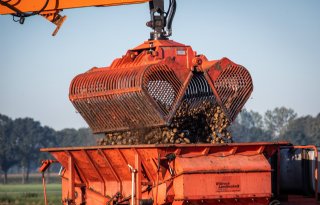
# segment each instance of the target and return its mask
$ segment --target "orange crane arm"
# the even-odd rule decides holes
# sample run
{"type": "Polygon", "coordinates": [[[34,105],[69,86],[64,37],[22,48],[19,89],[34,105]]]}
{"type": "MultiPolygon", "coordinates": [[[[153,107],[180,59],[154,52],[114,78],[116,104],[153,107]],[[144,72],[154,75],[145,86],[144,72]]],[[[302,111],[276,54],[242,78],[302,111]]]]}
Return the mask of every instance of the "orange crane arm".
{"type": "Polygon", "coordinates": [[[30,12],[35,12],[42,11],[40,12],[50,11],[54,11],[73,8],[78,8],[96,6],[114,6],[130,4],[135,4],[148,2],[151,0],[0,0],[0,14],[16,14],[18,9],[21,13],[30,12]]]}
{"type": "Polygon", "coordinates": [[[151,20],[147,22],[147,26],[154,30],[150,34],[150,39],[167,39],[172,33],[172,21],[175,14],[176,8],[176,0],[169,0],[169,4],[167,12],[164,9],[164,0],[0,0],[0,14],[10,14],[13,16],[13,20],[23,25],[25,18],[36,15],[40,15],[56,25],[57,26],[55,30],[52,35],[54,36],[58,31],[65,20],[67,16],[61,16],[59,12],[65,9],[88,7],[95,6],[95,7],[114,6],[130,4],[135,4],[149,2],[149,7],[151,20]]]}
{"type": "Polygon", "coordinates": [[[40,15],[56,25],[56,28],[52,34],[54,37],[66,19],[66,16],[61,16],[59,12],[65,9],[78,8],[96,6],[96,7],[113,6],[143,3],[151,1],[152,0],[0,0],[0,14],[4,15],[6,14],[10,14],[20,19],[17,20],[13,19],[23,25],[26,16],[27,17],[35,15],[40,15]]]}

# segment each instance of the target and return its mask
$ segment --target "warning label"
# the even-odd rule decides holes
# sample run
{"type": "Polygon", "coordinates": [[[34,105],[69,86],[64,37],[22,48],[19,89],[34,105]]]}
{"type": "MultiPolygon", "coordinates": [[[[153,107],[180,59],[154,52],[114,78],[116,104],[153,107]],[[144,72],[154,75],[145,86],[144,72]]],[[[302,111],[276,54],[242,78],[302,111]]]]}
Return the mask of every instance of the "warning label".
{"type": "Polygon", "coordinates": [[[240,178],[235,176],[225,176],[221,177],[217,177],[216,184],[216,191],[219,192],[239,192],[241,187],[240,186],[240,178]]]}

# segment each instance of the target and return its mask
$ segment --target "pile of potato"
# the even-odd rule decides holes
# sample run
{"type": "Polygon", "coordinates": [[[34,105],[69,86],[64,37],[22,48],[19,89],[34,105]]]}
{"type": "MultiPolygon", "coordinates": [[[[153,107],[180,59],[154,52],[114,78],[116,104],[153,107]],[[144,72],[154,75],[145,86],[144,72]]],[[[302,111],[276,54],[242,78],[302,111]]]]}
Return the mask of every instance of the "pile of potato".
{"type": "Polygon", "coordinates": [[[149,128],[122,132],[106,133],[104,138],[98,140],[98,145],[122,145],[145,144],[178,144],[201,143],[229,143],[233,141],[230,133],[227,129],[230,124],[221,107],[207,100],[200,103],[194,106],[189,101],[185,100],[177,111],[169,126],[158,128],[149,128]]]}

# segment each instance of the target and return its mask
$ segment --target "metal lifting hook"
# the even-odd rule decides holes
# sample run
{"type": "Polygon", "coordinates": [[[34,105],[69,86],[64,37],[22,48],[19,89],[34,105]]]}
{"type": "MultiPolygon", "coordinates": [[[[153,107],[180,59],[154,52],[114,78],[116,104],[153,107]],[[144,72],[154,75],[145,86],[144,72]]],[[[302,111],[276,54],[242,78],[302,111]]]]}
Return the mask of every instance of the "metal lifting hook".
{"type": "Polygon", "coordinates": [[[176,0],[169,0],[169,6],[167,12],[164,11],[164,1],[162,0],[154,0],[149,2],[150,14],[151,20],[145,24],[154,30],[150,34],[150,40],[158,40],[168,39],[172,34],[172,24],[173,20],[176,10],[176,0]]]}

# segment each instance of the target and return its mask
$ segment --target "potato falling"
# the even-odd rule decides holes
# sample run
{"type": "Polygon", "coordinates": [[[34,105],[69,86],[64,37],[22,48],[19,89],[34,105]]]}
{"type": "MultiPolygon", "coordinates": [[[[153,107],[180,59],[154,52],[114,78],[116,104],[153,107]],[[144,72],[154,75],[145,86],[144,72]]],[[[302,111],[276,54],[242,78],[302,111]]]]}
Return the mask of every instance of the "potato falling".
{"type": "Polygon", "coordinates": [[[202,143],[228,143],[232,142],[232,137],[230,133],[227,129],[230,124],[221,107],[208,100],[203,101],[200,105],[192,108],[186,99],[177,111],[169,126],[159,128],[147,129],[138,129],[130,131],[106,133],[104,138],[98,140],[98,145],[125,145],[148,144],[179,144],[202,143]]]}

